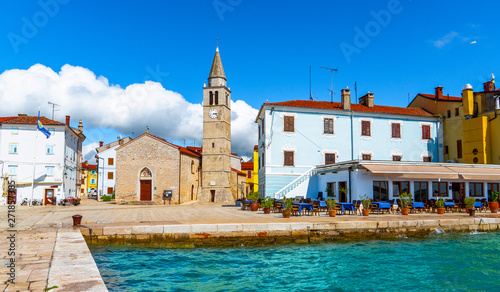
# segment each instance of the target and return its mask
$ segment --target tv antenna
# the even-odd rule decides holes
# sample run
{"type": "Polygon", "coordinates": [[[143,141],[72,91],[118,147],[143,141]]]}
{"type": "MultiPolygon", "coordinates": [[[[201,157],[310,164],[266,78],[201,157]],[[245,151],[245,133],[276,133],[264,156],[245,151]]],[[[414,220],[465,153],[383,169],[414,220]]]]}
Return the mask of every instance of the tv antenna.
{"type": "Polygon", "coordinates": [[[57,104],[52,102],[48,101],[48,104],[51,105],[52,105],[52,120],[54,120],[54,112],[57,111],[61,111],[58,109],[56,110],[55,107],[55,106],[59,106],[59,107],[61,106],[57,104]]]}
{"type": "Polygon", "coordinates": [[[331,102],[333,102],[333,93],[334,95],[333,88],[333,71],[338,72],[338,69],[336,69],[325,67],[319,67],[327,70],[329,70],[331,73],[331,89],[327,89],[330,91],[331,95],[331,102]]]}

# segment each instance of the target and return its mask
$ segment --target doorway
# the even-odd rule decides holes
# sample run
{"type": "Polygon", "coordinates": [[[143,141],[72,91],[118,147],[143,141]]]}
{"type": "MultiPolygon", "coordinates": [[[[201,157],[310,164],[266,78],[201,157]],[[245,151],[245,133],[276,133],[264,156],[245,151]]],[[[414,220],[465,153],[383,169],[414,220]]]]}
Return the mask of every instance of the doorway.
{"type": "Polygon", "coordinates": [[[45,197],[44,204],[47,205],[53,205],[55,204],[54,197],[54,190],[52,189],[45,189],[45,197]]]}
{"type": "Polygon", "coordinates": [[[452,183],[452,196],[453,200],[462,201],[464,201],[463,200],[465,196],[465,189],[464,185],[466,185],[462,182],[458,182],[460,183],[452,183]]]}
{"type": "Polygon", "coordinates": [[[346,190],[347,188],[347,182],[345,181],[341,182],[339,182],[339,202],[347,202],[347,192],[345,191],[340,191],[342,190],[346,190]]]}
{"type": "Polygon", "coordinates": [[[211,197],[210,202],[215,202],[215,192],[217,191],[213,190],[210,190],[211,194],[211,197]]]}
{"type": "Polygon", "coordinates": [[[193,202],[194,198],[194,185],[192,185],[191,190],[191,199],[193,202]]]}
{"type": "Polygon", "coordinates": [[[151,201],[151,196],[152,192],[151,188],[152,184],[152,180],[140,180],[140,201],[151,201]]]}

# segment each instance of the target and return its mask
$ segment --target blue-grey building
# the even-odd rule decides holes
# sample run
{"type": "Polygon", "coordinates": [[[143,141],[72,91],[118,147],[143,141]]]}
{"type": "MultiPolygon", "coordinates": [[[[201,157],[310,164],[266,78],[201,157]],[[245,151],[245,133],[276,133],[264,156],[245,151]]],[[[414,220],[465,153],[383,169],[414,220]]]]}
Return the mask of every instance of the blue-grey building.
{"type": "MultiPolygon", "coordinates": [[[[317,170],[319,166],[355,160],[409,161],[422,162],[442,162],[442,132],[440,119],[420,108],[382,106],[374,104],[374,93],[368,93],[359,99],[359,104],[350,104],[350,89],[342,89],[342,102],[299,100],[262,104],[256,120],[259,131],[258,152],[259,186],[262,196],[280,197],[292,191],[301,195],[316,198],[319,192],[325,191],[324,186],[319,185],[317,170]]],[[[332,189],[348,187],[348,181],[341,185],[331,186],[332,189]]],[[[352,196],[347,196],[339,200],[346,201],[352,196]]]]}

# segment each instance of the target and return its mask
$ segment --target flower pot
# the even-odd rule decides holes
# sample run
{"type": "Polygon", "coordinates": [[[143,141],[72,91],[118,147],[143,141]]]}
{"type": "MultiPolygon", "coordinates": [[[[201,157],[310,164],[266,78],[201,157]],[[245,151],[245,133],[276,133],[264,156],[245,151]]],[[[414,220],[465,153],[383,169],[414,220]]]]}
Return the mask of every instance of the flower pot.
{"type": "Polygon", "coordinates": [[[469,214],[469,216],[474,217],[475,215],[475,209],[473,208],[469,208],[471,209],[467,209],[469,214]]]}
{"type": "Polygon", "coordinates": [[[401,211],[402,215],[408,215],[409,214],[409,210],[411,209],[407,208],[401,208],[401,211]]]}
{"type": "Polygon", "coordinates": [[[499,205],[499,203],[497,202],[490,202],[489,205],[491,213],[498,213],[499,205]]]}
{"type": "Polygon", "coordinates": [[[363,216],[369,216],[370,210],[371,209],[362,209],[362,212],[363,216]]]}
{"type": "Polygon", "coordinates": [[[445,209],[445,208],[437,208],[437,213],[442,215],[443,213],[444,215],[445,209]]]}
{"type": "Polygon", "coordinates": [[[73,222],[73,226],[77,226],[81,225],[81,221],[82,217],[81,215],[74,215],[72,216],[73,222]]]}
{"type": "Polygon", "coordinates": [[[336,215],[336,210],[328,210],[329,216],[331,217],[335,217],[336,215]]]}
{"type": "Polygon", "coordinates": [[[284,218],[290,218],[291,214],[292,211],[290,210],[283,210],[282,213],[284,218]]]}
{"type": "Polygon", "coordinates": [[[250,210],[253,211],[258,211],[259,207],[259,203],[257,202],[252,202],[250,205],[250,210]]]}
{"type": "Polygon", "coordinates": [[[270,210],[272,209],[268,208],[265,208],[263,210],[265,215],[266,214],[270,214],[270,210]]]}

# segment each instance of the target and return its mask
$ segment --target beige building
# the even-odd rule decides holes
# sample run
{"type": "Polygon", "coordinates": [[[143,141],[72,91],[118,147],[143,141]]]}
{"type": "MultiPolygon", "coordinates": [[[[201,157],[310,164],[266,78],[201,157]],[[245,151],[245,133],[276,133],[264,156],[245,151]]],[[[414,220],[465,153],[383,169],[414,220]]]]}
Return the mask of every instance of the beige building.
{"type": "Polygon", "coordinates": [[[126,143],[116,149],[116,185],[115,200],[119,203],[133,201],[150,201],[159,204],[164,204],[163,194],[167,195],[166,202],[179,204],[197,199],[199,182],[200,177],[199,172],[201,161],[200,153],[172,144],[161,138],[146,133],[126,143]]]}

